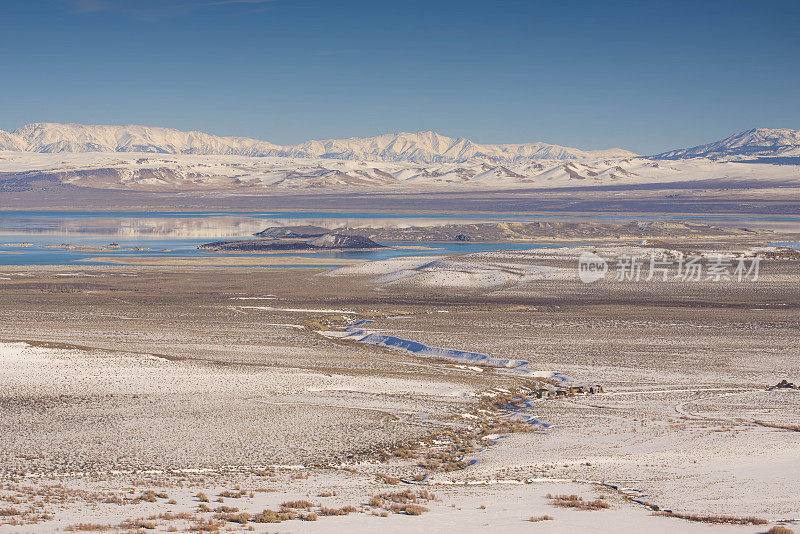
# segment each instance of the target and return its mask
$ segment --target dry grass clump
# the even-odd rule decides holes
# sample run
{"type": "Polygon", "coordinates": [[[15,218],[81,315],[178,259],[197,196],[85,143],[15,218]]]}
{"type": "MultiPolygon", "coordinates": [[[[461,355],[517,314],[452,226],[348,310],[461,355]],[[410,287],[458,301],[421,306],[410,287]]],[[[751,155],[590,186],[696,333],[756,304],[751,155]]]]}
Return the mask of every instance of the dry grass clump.
{"type": "Polygon", "coordinates": [[[423,506],[415,504],[394,504],[394,503],[389,506],[388,510],[392,512],[398,514],[403,513],[407,515],[418,516],[430,510],[423,506]]]}
{"type": "Polygon", "coordinates": [[[538,522],[554,520],[555,519],[551,516],[547,515],[544,515],[540,516],[533,516],[528,519],[529,522],[538,522]]]}
{"type": "Polygon", "coordinates": [[[102,531],[107,531],[111,529],[111,525],[104,524],[82,523],[70,525],[65,528],[66,531],[75,532],[88,532],[93,531],[97,532],[102,531]]]}
{"type": "Polygon", "coordinates": [[[224,521],[207,520],[202,517],[199,521],[189,526],[188,529],[189,532],[218,532],[225,523],[224,521]]]}
{"type": "Polygon", "coordinates": [[[227,513],[238,512],[240,508],[226,506],[222,505],[224,506],[219,506],[214,509],[214,512],[219,513],[227,513]]]}
{"type": "Polygon", "coordinates": [[[417,463],[418,466],[433,471],[438,471],[449,472],[461,470],[469,466],[470,462],[462,459],[463,451],[458,451],[457,453],[443,452],[437,452],[429,453],[426,458],[417,463]]]}
{"type": "Polygon", "coordinates": [[[413,444],[402,445],[390,450],[384,450],[379,453],[379,457],[380,461],[385,462],[394,458],[407,459],[412,459],[417,458],[418,454],[416,450],[419,446],[418,442],[413,444]]]}
{"type": "Polygon", "coordinates": [[[199,502],[203,502],[205,503],[209,502],[209,500],[206,494],[201,492],[196,495],[196,497],[199,502]]]}
{"type": "Polygon", "coordinates": [[[296,512],[286,509],[276,511],[269,509],[265,509],[258,514],[251,516],[250,521],[257,523],[279,523],[283,521],[294,520],[299,516],[296,512]]]}
{"type": "Polygon", "coordinates": [[[304,500],[297,500],[295,501],[287,501],[281,504],[281,508],[285,508],[302,509],[309,510],[316,505],[308,501],[304,500]]]}
{"type": "Polygon", "coordinates": [[[141,529],[152,530],[156,528],[155,522],[149,520],[141,519],[131,520],[129,519],[122,522],[119,526],[120,528],[129,529],[141,529]]]}
{"type": "Polygon", "coordinates": [[[401,482],[399,478],[393,477],[380,473],[376,473],[376,478],[380,481],[392,485],[397,485],[401,482]]]}
{"type": "Polygon", "coordinates": [[[166,512],[158,515],[154,518],[161,519],[168,521],[179,520],[197,520],[198,516],[194,514],[186,512],[170,513],[172,512],[166,512]]]}
{"type": "Polygon", "coordinates": [[[781,525],[775,525],[768,530],[766,534],[794,534],[794,532],[786,527],[781,525]]]}
{"type": "Polygon", "coordinates": [[[610,508],[610,505],[602,499],[598,499],[590,501],[586,501],[581,497],[577,495],[555,495],[547,494],[547,498],[551,500],[551,504],[558,507],[579,509],[577,510],[593,511],[610,508]]]}
{"type": "Polygon", "coordinates": [[[327,497],[336,496],[336,492],[334,491],[325,491],[320,493],[316,496],[323,498],[323,497],[327,497]]]}
{"type": "Polygon", "coordinates": [[[326,516],[340,516],[347,515],[358,510],[353,506],[348,505],[341,508],[333,508],[321,507],[319,510],[319,515],[326,516]]]}
{"type": "Polygon", "coordinates": [[[385,493],[379,494],[372,498],[402,504],[407,503],[411,503],[421,501],[425,501],[436,500],[435,495],[425,490],[421,490],[416,493],[410,489],[407,489],[401,492],[385,493]]]}
{"type": "MultiPolygon", "coordinates": [[[[319,518],[317,513],[311,512],[306,514],[300,513],[285,507],[281,507],[281,509],[277,511],[266,509],[260,513],[250,517],[250,521],[258,523],[279,523],[283,521],[297,520],[308,521],[315,521],[319,518]]],[[[340,509],[332,509],[322,508],[319,515],[346,515],[352,511],[357,511],[354,507],[351,506],[340,509]]]]}
{"type": "Polygon", "coordinates": [[[0,509],[0,517],[8,517],[18,515],[22,515],[22,512],[14,508],[4,508],[0,509]]]}
{"type": "Polygon", "coordinates": [[[243,525],[247,523],[250,517],[250,515],[246,512],[219,512],[214,515],[214,518],[222,521],[239,523],[243,525]]]}
{"type": "Polygon", "coordinates": [[[673,517],[695,522],[718,524],[754,525],[763,525],[768,524],[768,521],[760,518],[748,516],[746,517],[739,517],[720,515],[707,516],[692,514],[685,514],[668,511],[657,511],[652,513],[655,515],[673,517]]]}
{"type": "Polygon", "coordinates": [[[407,488],[405,491],[399,492],[383,493],[373,496],[369,501],[369,506],[376,508],[382,508],[386,511],[399,514],[402,513],[408,515],[420,515],[425,512],[429,511],[429,509],[417,503],[421,501],[426,501],[435,500],[436,496],[425,490],[415,492],[407,488]]]}
{"type": "Polygon", "coordinates": [[[239,490],[233,491],[227,490],[223,490],[225,491],[220,492],[218,496],[218,497],[225,498],[240,498],[246,495],[246,492],[241,491],[239,490]]]}

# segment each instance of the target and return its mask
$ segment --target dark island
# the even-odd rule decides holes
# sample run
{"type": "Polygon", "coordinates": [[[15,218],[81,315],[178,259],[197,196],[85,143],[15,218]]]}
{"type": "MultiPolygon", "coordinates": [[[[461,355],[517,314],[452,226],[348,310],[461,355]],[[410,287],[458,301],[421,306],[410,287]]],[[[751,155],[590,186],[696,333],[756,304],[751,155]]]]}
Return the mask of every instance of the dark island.
{"type": "Polygon", "coordinates": [[[386,248],[365,236],[336,233],[328,233],[327,230],[319,234],[296,232],[286,229],[286,231],[276,231],[274,235],[264,234],[268,231],[278,229],[268,229],[255,235],[261,236],[257,239],[213,242],[196,246],[200,250],[214,252],[241,253],[258,253],[281,252],[349,250],[370,250],[386,248]]]}

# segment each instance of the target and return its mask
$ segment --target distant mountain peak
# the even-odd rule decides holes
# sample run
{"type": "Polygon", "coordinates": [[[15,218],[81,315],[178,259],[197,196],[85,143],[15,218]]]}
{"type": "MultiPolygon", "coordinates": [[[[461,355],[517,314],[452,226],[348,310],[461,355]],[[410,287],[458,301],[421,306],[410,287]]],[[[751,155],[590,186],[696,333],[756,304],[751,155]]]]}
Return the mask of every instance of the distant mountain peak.
{"type": "Polygon", "coordinates": [[[684,149],[675,150],[651,156],[654,159],[686,159],[690,158],[729,159],[763,157],[795,157],[800,156],[800,131],[786,128],[770,128],[756,127],[732,135],[722,140],[707,144],[684,149]]]}

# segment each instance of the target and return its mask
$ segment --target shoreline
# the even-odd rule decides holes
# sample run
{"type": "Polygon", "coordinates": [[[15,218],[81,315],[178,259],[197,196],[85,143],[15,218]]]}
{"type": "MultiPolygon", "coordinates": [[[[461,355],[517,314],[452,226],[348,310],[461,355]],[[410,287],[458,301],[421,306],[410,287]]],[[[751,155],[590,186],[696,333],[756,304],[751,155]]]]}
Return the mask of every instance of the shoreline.
{"type": "Polygon", "coordinates": [[[301,265],[319,266],[352,265],[363,262],[367,260],[354,259],[314,258],[287,256],[276,257],[216,256],[200,257],[192,256],[182,257],[178,256],[164,257],[139,256],[135,257],[112,257],[104,256],[74,260],[81,262],[108,263],[131,266],[263,266],[278,265],[282,266],[301,265]]]}

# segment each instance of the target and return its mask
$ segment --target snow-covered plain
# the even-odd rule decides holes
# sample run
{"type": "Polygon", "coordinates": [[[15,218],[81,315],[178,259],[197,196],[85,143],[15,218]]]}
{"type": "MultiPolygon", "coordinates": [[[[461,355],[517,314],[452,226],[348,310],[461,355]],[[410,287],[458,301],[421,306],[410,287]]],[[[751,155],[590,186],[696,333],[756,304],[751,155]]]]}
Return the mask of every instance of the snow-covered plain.
{"type": "MultiPolygon", "coordinates": [[[[362,266],[345,277],[299,272],[158,272],[109,270],[9,269],[15,283],[0,284],[2,339],[50,339],[50,347],[37,343],[0,343],[0,436],[0,465],[8,474],[0,499],[32,516],[46,509],[56,517],[31,523],[29,530],[9,523],[0,531],[52,531],[81,522],[118,525],[125,519],[156,517],[156,530],[185,529],[215,512],[200,510],[197,492],[209,494],[212,508],[227,506],[252,515],[290,500],[307,499],[319,506],[355,506],[355,513],[312,521],[225,526],[284,532],[386,531],[703,532],[763,532],[779,520],[797,521],[797,420],[798,391],[767,390],[764,386],[797,377],[797,260],[765,260],[762,277],[751,285],[596,283],[589,298],[576,276],[535,279],[460,294],[451,287],[383,284],[376,279],[396,271],[424,266],[413,259],[362,266]],[[454,471],[431,471],[422,480],[409,478],[425,472],[417,457],[378,462],[374,454],[386,445],[424,439],[431,431],[447,430],[480,422],[485,395],[511,390],[522,376],[500,369],[426,357],[373,345],[320,337],[317,329],[344,324],[343,311],[374,320],[368,330],[423,344],[530,362],[529,369],[604,385],[605,394],[530,401],[524,415],[542,423],[533,433],[492,432],[467,452],[468,467],[454,471]],[[406,489],[431,491],[438,498],[422,504],[431,510],[419,517],[373,515],[370,496],[406,489]],[[760,517],[772,523],[761,526],[706,525],[653,515],[651,509],[626,499],[625,495],[682,513],[760,517]],[[611,508],[592,512],[554,508],[546,493],[604,497],[611,508]],[[152,501],[132,501],[148,489],[169,495],[152,501]],[[409,484],[391,484],[376,474],[409,479],[409,484]],[[532,523],[526,519],[544,514],[555,519],[532,523]],[[63,292],[69,284],[89,291],[63,292]],[[60,491],[48,504],[41,497],[60,491]]],[[[445,256],[447,268],[522,270],[533,266],[573,269],[583,246],[445,256]]],[[[642,246],[611,246],[600,253],[643,253],[642,246]]]]}
{"type": "Polygon", "coordinates": [[[65,153],[0,152],[0,172],[7,177],[29,178],[33,175],[52,177],[65,184],[104,189],[127,189],[148,191],[197,190],[231,190],[257,193],[265,188],[292,189],[323,188],[395,188],[404,189],[465,187],[471,189],[579,187],[583,186],[657,184],[711,180],[730,182],[751,182],[800,184],[800,166],[731,162],[717,162],[705,159],[670,161],[654,161],[642,158],[606,159],[565,161],[555,160],[522,161],[502,164],[478,160],[455,163],[429,163],[331,159],[178,154],[112,153],[103,152],[65,153]]]}

